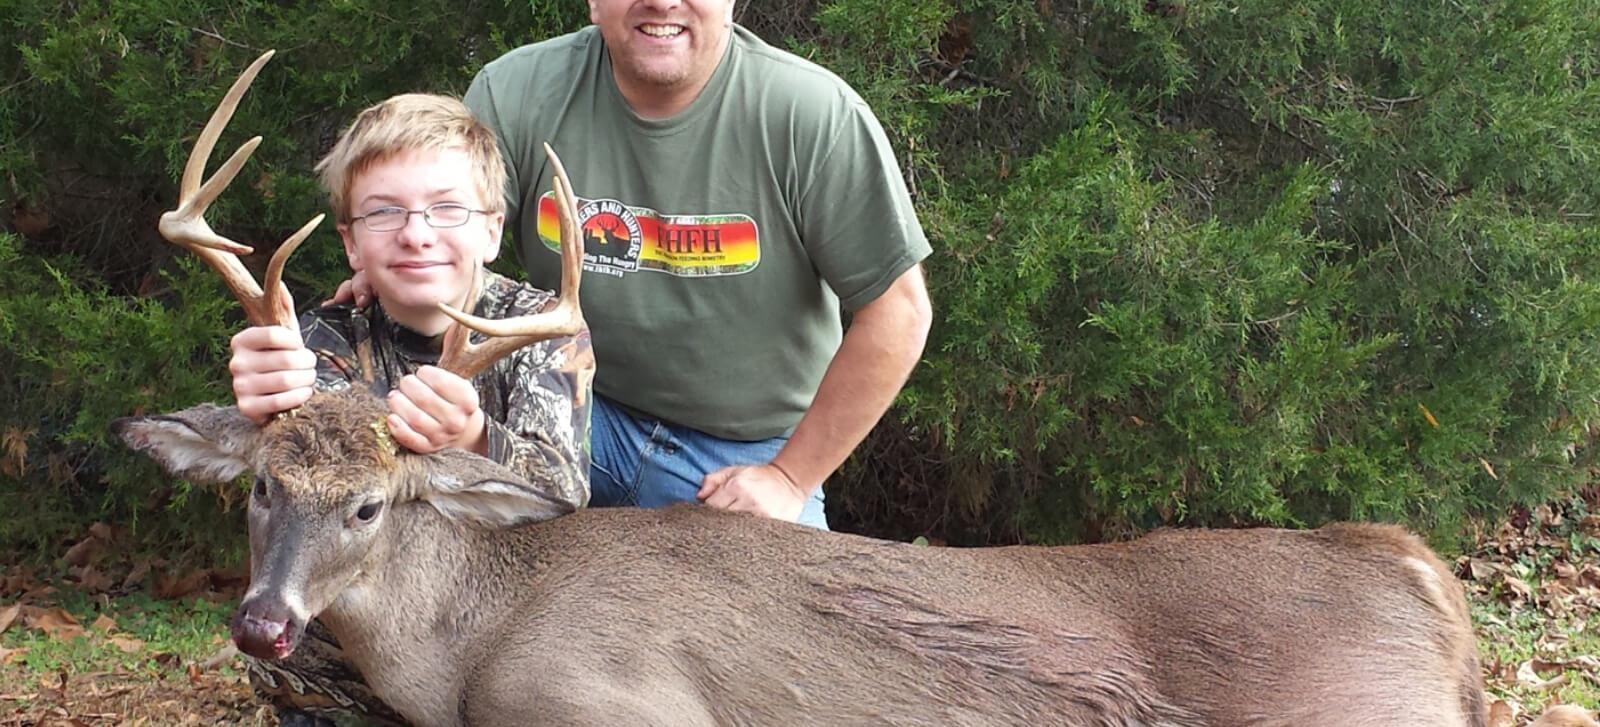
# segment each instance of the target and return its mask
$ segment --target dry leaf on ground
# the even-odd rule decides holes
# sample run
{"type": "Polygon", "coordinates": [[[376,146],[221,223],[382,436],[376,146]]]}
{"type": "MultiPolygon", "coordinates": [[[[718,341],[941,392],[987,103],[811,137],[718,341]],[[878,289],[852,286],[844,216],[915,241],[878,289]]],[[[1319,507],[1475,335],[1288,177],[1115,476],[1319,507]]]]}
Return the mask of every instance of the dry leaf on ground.
{"type": "Polygon", "coordinates": [[[103,549],[104,543],[90,535],[76,543],[68,549],[63,557],[68,566],[83,566],[89,563],[103,549]]]}
{"type": "Polygon", "coordinates": [[[1514,727],[1515,713],[1510,704],[1503,700],[1496,700],[1490,705],[1488,717],[1488,727],[1514,727]]]}
{"type": "Polygon", "coordinates": [[[1600,537],[1600,514],[1591,514],[1586,516],[1580,524],[1580,528],[1590,535],[1600,537]]]}
{"type": "Polygon", "coordinates": [[[74,571],[75,575],[81,588],[90,593],[101,593],[110,591],[115,585],[115,581],[111,577],[90,565],[74,571]]]}
{"type": "Polygon", "coordinates": [[[208,572],[203,570],[197,570],[180,577],[165,573],[158,577],[155,586],[155,594],[158,599],[179,599],[188,597],[202,592],[210,586],[210,577],[208,572]]]}
{"type": "Polygon", "coordinates": [[[131,590],[141,585],[145,578],[151,570],[153,565],[152,559],[144,558],[135,562],[135,563],[121,583],[122,590],[131,590]]]}
{"type": "Polygon", "coordinates": [[[21,603],[15,603],[6,607],[0,608],[0,633],[5,632],[18,617],[21,612],[21,603]]]}
{"type": "Polygon", "coordinates": [[[1540,661],[1535,659],[1523,663],[1517,670],[1516,677],[1519,684],[1533,690],[1546,690],[1567,683],[1568,679],[1565,673],[1559,672],[1554,676],[1547,679],[1541,676],[1535,664],[1540,661]]]}
{"type": "Polygon", "coordinates": [[[1523,580],[1515,576],[1509,574],[1505,574],[1502,579],[1509,591],[1521,600],[1530,600],[1533,594],[1532,588],[1523,580]]]}
{"type": "Polygon", "coordinates": [[[108,638],[109,642],[121,651],[125,653],[135,653],[143,650],[146,644],[141,640],[127,636],[117,635],[108,638]]]}
{"type": "Polygon", "coordinates": [[[28,627],[39,631],[54,639],[65,640],[85,635],[85,630],[78,621],[62,608],[47,609],[36,607],[24,607],[24,621],[28,627]]]}

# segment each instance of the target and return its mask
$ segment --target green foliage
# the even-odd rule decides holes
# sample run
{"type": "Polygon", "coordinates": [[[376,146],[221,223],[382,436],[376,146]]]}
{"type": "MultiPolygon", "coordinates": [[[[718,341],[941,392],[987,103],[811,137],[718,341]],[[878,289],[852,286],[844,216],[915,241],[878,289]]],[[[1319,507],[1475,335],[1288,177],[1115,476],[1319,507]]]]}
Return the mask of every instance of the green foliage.
{"type": "MultiPolygon", "coordinates": [[[[0,156],[22,160],[8,168],[6,198],[46,210],[57,234],[40,236],[57,250],[88,259],[118,292],[133,288],[164,244],[154,234],[154,218],[175,205],[176,181],[199,129],[242,68],[267,48],[277,51],[242,103],[208,165],[213,170],[244,140],[259,134],[264,139],[246,168],[209,214],[224,234],[270,253],[274,244],[327,206],[310,171],[356,111],[392,94],[409,91],[462,93],[481,64],[511,47],[573,27],[584,19],[581,5],[547,7],[529,16],[527,3],[319,3],[296,7],[263,0],[225,5],[177,0],[59,4],[28,0],[0,0],[0,22],[9,41],[0,55],[0,82],[6,89],[0,138],[9,140],[0,156]],[[129,245],[130,229],[142,245],[129,245]]],[[[291,288],[302,297],[325,290],[344,275],[343,260],[330,222],[312,236],[291,272],[291,288]]]]}
{"type": "MultiPolygon", "coordinates": [[[[1405,520],[1447,542],[1462,519],[1549,497],[1585,479],[1599,384],[1595,157],[1600,150],[1600,3],[1535,0],[1474,5],[1336,0],[1238,2],[973,0],[799,3],[750,0],[738,9],[742,23],[846,77],[879,114],[896,147],[936,251],[927,264],[938,319],[925,357],[889,419],[829,487],[837,521],[901,540],[927,533],[952,542],[1111,537],[1166,523],[1314,523],[1339,518],[1405,520]]],[[[170,487],[150,466],[107,441],[103,424],[119,414],[225,397],[222,348],[238,317],[217,284],[153,233],[196,132],[237,71],[268,46],[279,50],[241,106],[211,164],[252,134],[266,140],[210,216],[221,232],[259,248],[246,262],[258,270],[274,244],[325,206],[309,169],[355,110],[398,91],[460,92],[480,65],[509,48],[582,26],[582,3],[231,3],[0,0],[0,165],[9,226],[0,300],[5,390],[0,432],[25,432],[26,466],[0,490],[0,503],[40,517],[0,524],[0,542],[43,542],[92,517],[142,518],[163,533],[206,497],[164,499],[170,487]]],[[[307,305],[346,274],[332,226],[324,224],[291,265],[291,290],[307,305]]]]}
{"type": "Polygon", "coordinates": [[[225,369],[226,339],[239,323],[224,318],[231,301],[213,273],[188,260],[146,297],[116,296],[101,287],[79,282],[87,277],[73,261],[50,262],[20,253],[17,238],[0,232],[0,403],[0,450],[0,499],[11,513],[29,513],[29,517],[0,517],[0,544],[31,546],[52,554],[49,544],[81,534],[83,526],[93,518],[129,523],[151,540],[174,538],[203,545],[232,542],[227,535],[241,524],[227,504],[241,500],[235,487],[221,486],[201,497],[191,497],[186,484],[169,482],[146,456],[133,453],[108,436],[112,419],[141,412],[164,411],[227,395],[215,372],[225,369]]]}
{"type": "MultiPolygon", "coordinates": [[[[946,88],[979,87],[991,92],[975,110],[951,108],[927,94],[906,101],[929,123],[899,126],[902,144],[933,147],[934,172],[950,183],[918,200],[938,252],[928,265],[938,314],[928,355],[901,400],[899,436],[920,436],[912,450],[872,443],[893,461],[937,456],[941,467],[856,461],[848,471],[850,505],[882,509],[896,497],[924,498],[923,528],[986,518],[1000,536],[1019,515],[1024,537],[1054,541],[1121,534],[1167,523],[1317,523],[1332,519],[1404,520],[1449,542],[1463,518],[1549,497],[1586,479],[1588,430],[1596,413],[1596,251],[1594,154],[1600,150],[1595,2],[1473,6],[1348,2],[1214,4],[1119,2],[1090,7],[1002,0],[967,0],[941,37],[916,51],[946,88]]],[[[829,24],[833,31],[880,44],[906,36],[856,17],[829,24]]]]}

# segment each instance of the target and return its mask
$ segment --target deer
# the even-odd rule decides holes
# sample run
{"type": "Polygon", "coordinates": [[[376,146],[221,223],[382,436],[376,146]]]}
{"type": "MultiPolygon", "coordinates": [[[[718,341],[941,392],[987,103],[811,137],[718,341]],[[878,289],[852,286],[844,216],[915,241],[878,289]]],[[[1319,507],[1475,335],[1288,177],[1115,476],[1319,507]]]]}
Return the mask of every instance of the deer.
{"type": "MultiPolygon", "coordinates": [[[[1393,524],[1338,523],[1312,530],[1171,528],[1124,542],[1069,546],[938,547],[888,541],[698,506],[573,509],[489,459],[453,448],[426,455],[402,450],[386,435],[384,402],[360,387],[315,393],[304,405],[258,426],[231,407],[206,402],[176,412],[118,418],[111,427],[124,443],[190,481],[230,482],[252,472],[247,518],[251,578],[229,628],[239,650],[261,659],[292,654],[309,619],[322,620],[378,697],[411,722],[423,725],[954,725],[1045,724],[1123,726],[1273,725],[1482,727],[1488,718],[1466,596],[1449,568],[1417,536],[1393,524]]],[[[202,216],[260,138],[248,142],[204,186],[198,183],[217,136],[268,52],[240,76],[195,144],[180,185],[180,207],[162,218],[161,232],[217,269],[254,322],[292,314],[280,284],[284,261],[317,220],[280,246],[260,288],[236,256],[251,249],[213,233],[202,216]]],[[[454,310],[441,365],[464,375],[532,340],[575,330],[582,251],[571,180],[550,147],[564,269],[557,309],[509,321],[485,321],[454,310]]]]}

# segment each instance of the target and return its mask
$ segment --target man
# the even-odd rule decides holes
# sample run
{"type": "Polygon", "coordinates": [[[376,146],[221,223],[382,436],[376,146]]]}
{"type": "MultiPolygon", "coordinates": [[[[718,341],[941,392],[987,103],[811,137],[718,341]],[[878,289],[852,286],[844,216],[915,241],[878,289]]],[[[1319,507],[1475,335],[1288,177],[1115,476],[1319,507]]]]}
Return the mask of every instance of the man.
{"type": "MultiPolygon", "coordinates": [[[[586,252],[583,309],[592,331],[597,367],[591,435],[591,505],[660,505],[687,500],[826,527],[821,486],[881,417],[921,354],[932,315],[918,264],[930,251],[882,128],[857,94],[827,70],[770,46],[732,21],[733,0],[589,0],[592,27],[512,51],[484,67],[466,94],[466,103],[497,135],[508,164],[507,213],[532,283],[547,288],[558,280],[555,215],[542,143],[559,148],[576,184],[586,252]],[[841,339],[840,303],[854,314],[841,339]]],[[[358,305],[369,297],[358,274],[354,287],[358,305]]]]}
{"type": "Polygon", "coordinates": [[[508,163],[508,212],[532,283],[547,287],[558,279],[555,226],[543,142],[565,150],[579,196],[586,250],[583,304],[598,362],[592,435],[592,504],[656,506],[683,499],[826,527],[821,486],[881,417],[920,356],[932,316],[918,263],[930,252],[883,129],[857,94],[827,70],[766,44],[733,21],[733,0],[590,0],[591,28],[515,50],[483,68],[464,99],[475,115],[496,131],[508,163]],[[854,314],[841,339],[840,303],[854,314]]]}

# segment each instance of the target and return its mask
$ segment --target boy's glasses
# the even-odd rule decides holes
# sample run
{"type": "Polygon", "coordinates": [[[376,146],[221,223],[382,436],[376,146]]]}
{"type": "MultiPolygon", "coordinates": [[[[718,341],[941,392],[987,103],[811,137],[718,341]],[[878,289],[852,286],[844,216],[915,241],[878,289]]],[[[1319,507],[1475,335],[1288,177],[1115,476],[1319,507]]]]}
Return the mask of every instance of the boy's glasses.
{"type": "Polygon", "coordinates": [[[366,214],[352,218],[352,222],[360,222],[369,230],[375,232],[397,231],[407,226],[411,214],[421,214],[426,222],[433,228],[449,228],[458,227],[467,223],[473,213],[487,214],[487,210],[475,210],[456,203],[438,203],[419,210],[412,210],[397,206],[383,207],[371,211],[366,214]]]}

